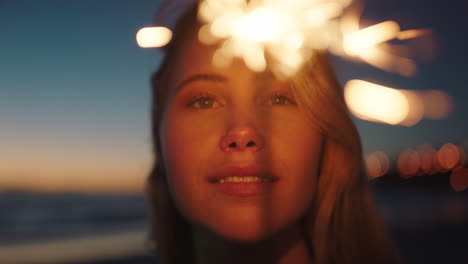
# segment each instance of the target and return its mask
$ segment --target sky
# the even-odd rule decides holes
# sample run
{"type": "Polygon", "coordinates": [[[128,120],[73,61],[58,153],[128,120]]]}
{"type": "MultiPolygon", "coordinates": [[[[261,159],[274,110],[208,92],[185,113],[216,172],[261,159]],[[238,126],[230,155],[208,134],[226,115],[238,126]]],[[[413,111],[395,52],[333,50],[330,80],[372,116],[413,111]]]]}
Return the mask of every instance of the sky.
{"type": "MultiPolygon", "coordinates": [[[[69,1],[0,0],[0,189],[29,188],[50,191],[142,191],[152,160],[151,153],[149,76],[157,67],[160,57],[156,51],[138,48],[134,36],[141,27],[151,25],[159,0],[91,0],[69,1]]],[[[424,120],[411,128],[379,124],[355,119],[360,132],[365,153],[384,151],[392,157],[406,148],[414,148],[426,142],[438,147],[446,141],[468,146],[468,104],[464,102],[468,97],[467,37],[466,33],[468,10],[462,0],[437,1],[433,0],[369,0],[365,3],[364,18],[375,23],[390,20],[398,20],[402,29],[433,28],[437,48],[436,57],[430,61],[420,61],[418,74],[410,78],[388,73],[357,63],[334,58],[334,66],[342,84],[351,79],[362,79],[402,89],[427,90],[434,89],[443,90],[454,98],[455,109],[451,116],[443,120],[424,120]]]]}

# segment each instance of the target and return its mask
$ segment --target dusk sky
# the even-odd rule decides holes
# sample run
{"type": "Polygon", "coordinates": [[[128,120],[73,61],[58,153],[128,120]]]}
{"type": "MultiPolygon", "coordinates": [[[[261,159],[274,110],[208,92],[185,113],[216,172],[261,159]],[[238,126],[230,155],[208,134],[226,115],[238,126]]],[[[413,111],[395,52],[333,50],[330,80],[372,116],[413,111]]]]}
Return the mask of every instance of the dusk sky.
{"type": "MultiPolygon", "coordinates": [[[[160,57],[156,51],[138,48],[134,36],[140,27],[151,25],[159,0],[120,1],[99,1],[91,0],[69,1],[52,0],[33,1],[10,0],[0,2],[0,188],[38,188],[44,190],[78,190],[99,191],[103,190],[140,191],[151,164],[151,146],[149,114],[149,74],[156,69],[160,57]]],[[[443,90],[454,98],[455,109],[451,116],[443,120],[425,120],[410,128],[378,124],[355,119],[362,138],[365,153],[380,150],[393,156],[406,148],[415,148],[424,143],[429,143],[437,147],[447,142],[468,146],[468,92],[467,39],[466,34],[468,9],[462,0],[437,1],[433,0],[367,0],[364,17],[375,23],[390,20],[398,21],[402,29],[433,28],[437,47],[437,56],[430,61],[420,61],[417,75],[410,78],[388,73],[360,64],[336,60],[335,68],[343,85],[348,79],[362,79],[402,89],[428,90],[433,89],[443,90]]]]}

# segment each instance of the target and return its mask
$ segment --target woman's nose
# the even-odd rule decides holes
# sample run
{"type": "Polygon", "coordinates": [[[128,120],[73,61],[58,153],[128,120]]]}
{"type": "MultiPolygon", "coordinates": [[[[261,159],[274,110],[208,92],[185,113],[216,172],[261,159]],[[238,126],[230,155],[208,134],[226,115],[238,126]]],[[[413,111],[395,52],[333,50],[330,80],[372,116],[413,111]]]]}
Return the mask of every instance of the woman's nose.
{"type": "Polygon", "coordinates": [[[224,151],[257,151],[263,148],[263,140],[255,127],[249,124],[234,124],[221,139],[220,147],[224,151]]]}

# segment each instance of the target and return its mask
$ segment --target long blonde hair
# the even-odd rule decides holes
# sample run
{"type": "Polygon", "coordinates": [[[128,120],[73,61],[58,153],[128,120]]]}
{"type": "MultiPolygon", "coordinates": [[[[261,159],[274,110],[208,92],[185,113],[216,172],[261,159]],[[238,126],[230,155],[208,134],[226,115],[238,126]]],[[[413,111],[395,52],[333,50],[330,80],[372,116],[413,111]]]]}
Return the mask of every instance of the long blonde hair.
{"type": "MultiPolygon", "coordinates": [[[[325,143],[321,159],[317,190],[313,195],[313,204],[302,220],[305,236],[315,264],[342,263],[398,263],[399,261],[395,248],[375,208],[363,165],[360,139],[356,128],[351,119],[344,101],[343,93],[332,69],[326,54],[317,53],[291,81],[298,104],[304,109],[311,121],[318,126],[325,138],[325,143]]],[[[170,197],[164,167],[162,160],[158,133],[162,115],[167,99],[167,84],[172,64],[171,60],[189,31],[193,31],[196,24],[196,8],[193,8],[181,19],[176,27],[174,40],[167,50],[167,56],[160,68],[152,77],[152,122],[155,162],[147,186],[152,215],[152,225],[151,238],[155,243],[156,251],[163,263],[193,263],[193,245],[189,223],[181,216],[170,197]]]]}

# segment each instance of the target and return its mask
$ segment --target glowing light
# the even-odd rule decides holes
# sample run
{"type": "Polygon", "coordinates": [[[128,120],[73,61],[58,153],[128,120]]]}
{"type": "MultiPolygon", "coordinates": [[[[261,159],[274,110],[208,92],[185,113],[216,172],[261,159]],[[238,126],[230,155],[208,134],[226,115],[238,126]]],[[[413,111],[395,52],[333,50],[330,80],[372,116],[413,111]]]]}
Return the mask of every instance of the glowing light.
{"type": "Polygon", "coordinates": [[[425,114],[424,114],[426,118],[439,120],[448,117],[453,110],[453,101],[451,97],[446,93],[442,91],[436,90],[427,91],[421,92],[421,97],[424,104],[425,114]]]}
{"type": "Polygon", "coordinates": [[[394,125],[402,123],[407,118],[409,111],[409,102],[405,95],[398,90],[375,84],[359,80],[351,80],[346,84],[344,93],[346,102],[352,113],[362,119],[377,122],[387,123],[394,125]]]}
{"type": "Polygon", "coordinates": [[[365,160],[367,173],[370,178],[374,178],[379,177],[385,175],[388,171],[390,167],[390,161],[387,155],[380,151],[379,152],[375,152],[370,154],[366,156],[365,160]]]}
{"type": "Polygon", "coordinates": [[[460,155],[459,148],[453,144],[452,143],[448,143],[443,145],[440,149],[438,153],[438,159],[440,164],[444,169],[449,170],[455,167],[460,161],[460,155]]]}
{"type": "Polygon", "coordinates": [[[377,44],[390,40],[396,37],[400,29],[398,24],[393,21],[387,21],[366,28],[358,31],[347,34],[344,39],[343,45],[346,52],[351,55],[355,55],[359,56],[362,54],[366,54],[369,50],[371,48],[377,44]]]}
{"type": "Polygon", "coordinates": [[[420,169],[421,163],[420,157],[417,151],[410,149],[408,149],[403,152],[400,155],[397,162],[397,169],[400,174],[400,177],[407,179],[410,178],[418,173],[419,169],[420,169]]]}
{"type": "Polygon", "coordinates": [[[428,144],[424,144],[419,147],[419,153],[421,164],[421,171],[426,174],[432,175],[438,172],[440,168],[439,168],[438,164],[434,162],[437,161],[437,152],[432,146],[428,144]]]}
{"type": "MultiPolygon", "coordinates": [[[[347,55],[357,57],[375,67],[388,71],[396,72],[400,74],[410,76],[414,74],[416,70],[416,66],[413,61],[405,57],[406,54],[402,53],[394,46],[384,42],[386,42],[399,37],[401,32],[398,24],[393,21],[387,21],[359,30],[358,15],[352,17],[352,20],[347,20],[342,28],[344,37],[343,44],[344,51],[347,55]]],[[[404,33],[400,36],[410,38],[411,34],[409,33],[404,33]]],[[[414,38],[421,35],[413,34],[414,38]]]]}
{"type": "MultiPolygon", "coordinates": [[[[359,29],[360,19],[360,13],[354,5],[351,9],[352,0],[260,0],[256,1],[234,0],[203,0],[199,2],[198,17],[202,24],[198,35],[201,42],[210,44],[231,42],[235,43],[235,49],[226,49],[222,52],[223,56],[217,55],[216,64],[229,65],[234,57],[243,59],[249,68],[255,71],[264,70],[269,67],[275,74],[286,77],[292,75],[318,50],[328,50],[336,55],[360,60],[384,70],[396,72],[405,75],[412,75],[416,70],[416,66],[413,60],[409,59],[410,49],[401,45],[393,45],[387,42],[393,39],[404,41],[429,35],[432,31],[428,29],[413,29],[400,31],[400,26],[395,21],[387,21],[376,24],[363,29],[359,29]],[[220,62],[220,58],[224,58],[226,62],[220,62]],[[265,56],[270,58],[266,64],[265,56]],[[252,53],[255,58],[251,58],[252,53]]],[[[162,27],[148,27],[140,30],[137,34],[138,46],[146,48],[162,47],[171,41],[172,34],[169,29],[162,27]]]]}
{"type": "Polygon", "coordinates": [[[139,46],[143,48],[155,48],[164,46],[169,43],[172,37],[172,32],[168,28],[162,27],[146,27],[139,30],[136,35],[136,39],[139,46]]]}
{"type": "Polygon", "coordinates": [[[409,39],[416,38],[429,35],[433,32],[432,31],[431,29],[412,29],[414,30],[399,31],[397,35],[397,39],[401,40],[405,40],[409,39]]]}
{"type": "Polygon", "coordinates": [[[406,97],[408,101],[410,108],[409,106],[409,111],[407,116],[403,122],[401,122],[401,125],[408,126],[412,126],[416,124],[420,121],[421,121],[424,116],[424,104],[420,97],[418,92],[416,91],[404,90],[400,90],[406,97]]]}
{"type": "Polygon", "coordinates": [[[239,21],[235,24],[233,33],[236,37],[241,38],[246,38],[253,41],[262,42],[274,41],[278,37],[280,29],[280,21],[270,12],[264,8],[259,8],[248,14],[239,19],[239,21]]]}
{"type": "Polygon", "coordinates": [[[235,49],[228,49],[224,48],[223,55],[227,62],[220,63],[220,55],[216,57],[217,64],[228,64],[232,60],[228,57],[235,57],[243,59],[248,67],[256,72],[269,67],[276,75],[287,76],[294,74],[306,60],[310,59],[315,50],[328,50],[340,56],[358,58],[372,65],[385,70],[397,72],[408,76],[415,72],[416,67],[414,62],[393,49],[394,45],[390,45],[388,41],[394,39],[404,40],[426,35],[427,31],[410,30],[400,31],[399,25],[393,21],[387,21],[359,30],[359,15],[350,15],[351,0],[269,0],[250,1],[238,0],[205,0],[200,2],[199,11],[199,18],[204,24],[200,30],[199,37],[200,41],[211,44],[217,41],[224,43],[230,42],[235,43],[235,49]],[[271,57],[267,64],[264,57],[271,57]]]}
{"type": "Polygon", "coordinates": [[[418,123],[424,117],[431,119],[441,119],[446,117],[452,112],[453,106],[452,100],[445,92],[433,90],[434,91],[420,91],[400,90],[360,80],[351,80],[345,86],[345,100],[352,113],[357,117],[368,121],[384,123],[393,125],[412,126],[418,123]]]}

